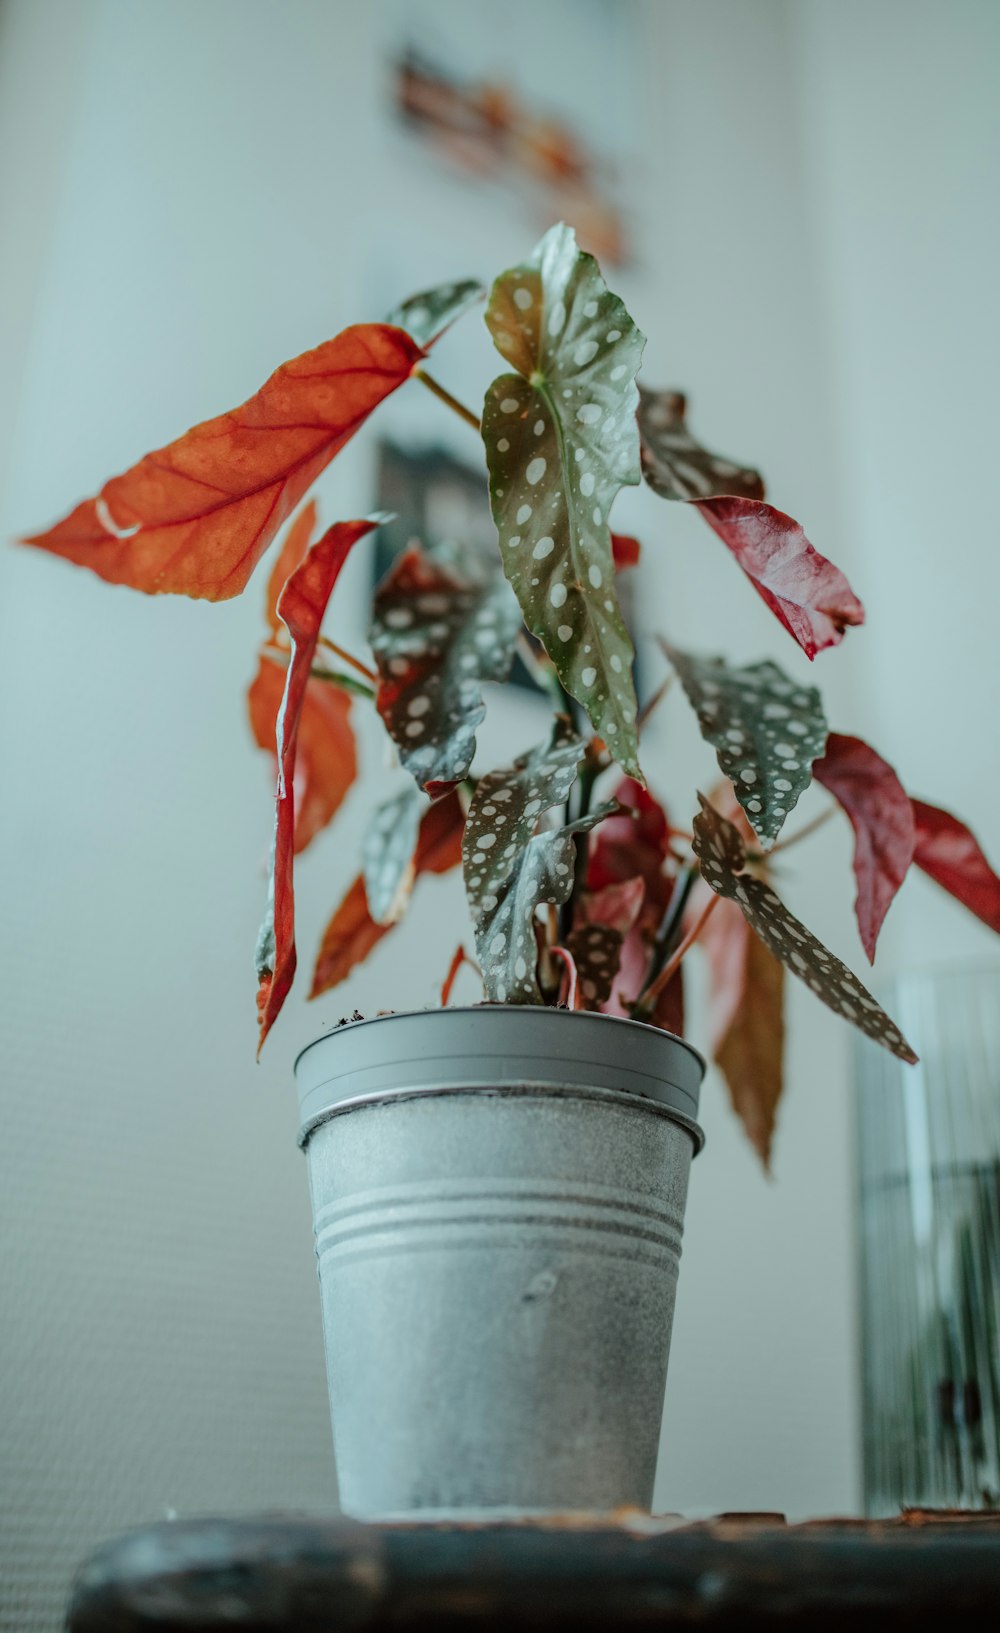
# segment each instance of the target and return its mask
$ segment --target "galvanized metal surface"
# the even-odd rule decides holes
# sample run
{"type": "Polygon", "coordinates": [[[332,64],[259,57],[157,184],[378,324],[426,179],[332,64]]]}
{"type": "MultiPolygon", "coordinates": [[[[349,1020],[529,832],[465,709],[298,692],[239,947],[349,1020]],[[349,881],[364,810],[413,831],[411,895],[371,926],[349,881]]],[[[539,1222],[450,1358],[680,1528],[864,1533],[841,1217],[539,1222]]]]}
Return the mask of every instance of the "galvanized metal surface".
{"type": "Polygon", "coordinates": [[[349,1521],[288,1518],[190,1521],[154,1526],[108,1545],[81,1570],[70,1609],[67,1633],[290,1633],[438,1633],[445,1629],[498,1633],[514,1627],[562,1633],[627,1633],[633,1629],[686,1629],[728,1633],[841,1633],[845,1624],[890,1633],[949,1633],[956,1628],[994,1625],[1000,1596],[1000,1516],[919,1524],[834,1521],[791,1527],[737,1516],[693,1526],[626,1515],[613,1524],[559,1517],[546,1524],[376,1527],[349,1521]]]}
{"type": "Polygon", "coordinates": [[[684,1044],[650,1028],[566,1012],[492,1008],[401,1016],[341,1029],[307,1050],[298,1062],[313,1200],[338,1477],[344,1511],[357,1516],[511,1514],[649,1507],[653,1488],[689,1168],[699,1131],[691,1128],[702,1062],[684,1044]]]}

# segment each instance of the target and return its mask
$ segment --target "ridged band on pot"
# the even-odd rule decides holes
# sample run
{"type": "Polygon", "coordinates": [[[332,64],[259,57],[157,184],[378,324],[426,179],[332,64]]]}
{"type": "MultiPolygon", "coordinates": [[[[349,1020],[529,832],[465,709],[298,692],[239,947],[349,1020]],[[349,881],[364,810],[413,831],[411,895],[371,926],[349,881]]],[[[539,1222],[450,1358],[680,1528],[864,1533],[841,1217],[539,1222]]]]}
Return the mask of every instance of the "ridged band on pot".
{"type": "Polygon", "coordinates": [[[651,1504],[688,1175],[701,1135],[694,1120],[702,1062],[683,1042],[637,1023],[563,1011],[484,1007],[388,1016],[338,1029],[305,1051],[297,1063],[323,1301],[332,1416],[342,1505],[358,1517],[597,1510],[651,1504]]]}

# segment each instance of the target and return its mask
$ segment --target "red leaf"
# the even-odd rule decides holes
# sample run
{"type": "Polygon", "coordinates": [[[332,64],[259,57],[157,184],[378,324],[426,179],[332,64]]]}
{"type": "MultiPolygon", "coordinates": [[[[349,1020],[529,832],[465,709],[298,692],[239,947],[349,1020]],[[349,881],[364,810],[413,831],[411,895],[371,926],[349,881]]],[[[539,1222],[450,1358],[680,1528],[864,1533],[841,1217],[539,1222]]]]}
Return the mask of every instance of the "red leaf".
{"type": "Polygon", "coordinates": [[[990,928],[1000,934],[1000,879],[991,867],[975,837],[967,826],[949,813],[918,800],[912,800],[912,807],[916,830],[916,841],[913,860],[918,866],[990,928]]]}
{"type": "Polygon", "coordinates": [[[307,551],[316,526],[317,507],[314,500],[310,500],[297,515],[289,528],[271,572],[267,587],[265,615],[272,634],[276,636],[283,633],[283,627],[277,613],[277,603],[285,583],[293,571],[299,566],[307,551]]]}
{"type": "Polygon", "coordinates": [[[857,737],[830,733],[823,757],[813,763],[813,776],[836,798],[849,817],[855,836],[854,870],[858,888],[855,909],[862,942],[870,962],[874,962],[876,941],[891,902],[902,883],[914,855],[915,829],[912,804],[892,767],[867,744],[857,737]]]}
{"type": "Polygon", "coordinates": [[[669,850],[670,827],[659,801],[633,778],[624,778],[615,790],[614,798],[630,811],[606,817],[590,846],[587,886],[593,892],[641,875],[656,917],[656,907],[663,905],[670,890],[662,869],[669,850]]]}
{"type": "Polygon", "coordinates": [[[725,544],[760,595],[811,660],[820,651],[841,641],[847,627],[864,623],[864,609],[842,572],[815,550],[796,521],[765,502],[733,497],[691,500],[725,544]]]}
{"type": "Polygon", "coordinates": [[[259,559],[303,494],[379,403],[405,381],[425,353],[402,330],[384,325],[357,325],[280,367],[251,399],[233,411],[199,425],[105,484],[97,498],[85,500],[52,529],[24,541],[91,568],[103,579],[152,593],[174,592],[218,601],[234,596],[244,588],[259,559]]]}
{"type": "Polygon", "coordinates": [[[292,653],[277,721],[278,773],[275,828],[268,905],[257,948],[259,1037],[258,1054],[292,984],[295,970],[293,863],[296,748],[307,685],[322,621],[333,587],[353,544],[377,524],[366,519],[335,524],[311,547],[280,593],[277,609],[292,638],[292,653]]]}
{"type": "Polygon", "coordinates": [[[712,1055],[724,1075],[734,1109],[763,1162],[768,1169],[777,1107],[783,1091],[783,968],[746,921],[736,902],[721,900],[706,921],[699,938],[707,957],[709,976],[709,1006],[712,1055]]]}
{"type": "Polygon", "coordinates": [[[612,533],[611,538],[613,561],[618,571],[637,565],[640,559],[640,545],[638,540],[632,536],[612,533]]]}
{"type": "MultiPolygon", "coordinates": [[[[364,960],[375,946],[395,925],[375,923],[369,912],[363,876],[358,875],[324,931],[309,996],[313,999],[343,981],[353,968],[364,960]]],[[[428,808],[421,822],[414,861],[415,873],[443,873],[461,864],[464,813],[457,794],[453,793],[428,808]]]]}
{"type": "MultiPolygon", "coordinates": [[[[350,696],[328,683],[310,677],[306,685],[299,724],[295,776],[294,852],[299,854],[330,821],[356,777],[357,767],[354,737],[350,722],[350,696]]],[[[285,671],[281,665],[261,653],[257,673],[247,695],[251,727],[258,746],[275,754],[277,717],[285,686],[285,671]]]]}
{"type": "Polygon", "coordinates": [[[576,908],[575,923],[608,926],[624,936],[637,921],[645,896],[645,881],[637,876],[620,882],[607,885],[596,893],[586,892],[579,898],[576,908]]]}

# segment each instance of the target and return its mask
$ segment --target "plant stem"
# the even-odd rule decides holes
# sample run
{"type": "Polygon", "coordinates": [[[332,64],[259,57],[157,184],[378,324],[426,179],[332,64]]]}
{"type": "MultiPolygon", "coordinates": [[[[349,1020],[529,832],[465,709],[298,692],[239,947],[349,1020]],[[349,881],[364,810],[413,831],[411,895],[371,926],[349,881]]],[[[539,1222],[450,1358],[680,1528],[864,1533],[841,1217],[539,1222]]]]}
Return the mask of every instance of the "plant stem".
{"type": "MultiPolygon", "coordinates": [[[[561,907],[559,917],[560,940],[564,942],[571,931],[576,903],[585,886],[588,867],[590,833],[579,833],[574,836],[575,859],[573,884],[569,898],[561,907]]],[[[581,819],[589,814],[594,786],[601,769],[587,756],[577,782],[578,794],[573,821],[581,819]]]]}
{"type": "MultiPolygon", "coordinates": [[[[336,686],[353,694],[373,701],[376,694],[374,688],[353,675],[337,672],[317,664],[311,664],[309,672],[310,677],[336,686]]],[[[292,655],[289,647],[268,644],[262,649],[267,656],[287,669],[292,655]]]]}
{"type": "Polygon", "coordinates": [[[714,890],[700,914],[640,1001],[636,1002],[633,1011],[634,1017],[638,1019],[644,1014],[652,1014],[656,1000],[672,979],[680,965],[683,958],[698,937],[721,898],[714,890]]]}
{"type": "Polygon", "coordinates": [[[636,721],[636,728],[638,732],[642,730],[657,707],[670,690],[675,677],[671,672],[641,708],[636,721]]]}
{"type": "Polygon", "coordinates": [[[378,675],[373,669],[325,636],[320,635],[319,644],[330,651],[376,686],[378,682],[378,675]]]}
{"type": "Polygon", "coordinates": [[[313,665],[310,670],[310,677],[333,685],[352,694],[374,701],[376,695],[374,689],[352,675],[329,670],[321,666],[313,665]]]}
{"type": "Polygon", "coordinates": [[[413,372],[413,377],[419,380],[437,397],[476,431],[480,432],[480,422],[476,415],[466,407],[423,369],[418,367],[413,372]]]}
{"type": "Polygon", "coordinates": [[[835,814],[836,807],[832,805],[824,810],[797,832],[785,839],[777,842],[767,856],[771,857],[796,845],[801,841],[810,836],[827,822],[831,816],[835,814]]]}

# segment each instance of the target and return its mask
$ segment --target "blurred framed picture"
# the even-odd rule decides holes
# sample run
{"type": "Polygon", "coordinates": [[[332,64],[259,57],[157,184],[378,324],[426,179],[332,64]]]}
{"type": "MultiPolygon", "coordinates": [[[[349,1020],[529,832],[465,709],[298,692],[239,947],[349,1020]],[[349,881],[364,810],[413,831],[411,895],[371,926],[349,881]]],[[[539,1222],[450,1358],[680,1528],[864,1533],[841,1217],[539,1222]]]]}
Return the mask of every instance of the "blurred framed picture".
{"type": "Polygon", "coordinates": [[[631,87],[635,85],[635,25],[631,6],[616,0],[512,0],[492,8],[457,0],[386,0],[384,46],[390,114],[403,138],[437,169],[493,193],[494,202],[505,197],[527,210],[537,231],[560,219],[574,226],[581,244],[608,265],[624,265],[632,259],[629,200],[633,131],[631,87]]]}

